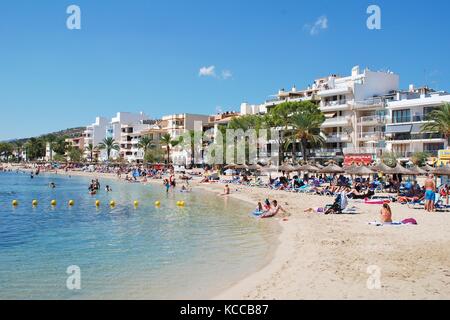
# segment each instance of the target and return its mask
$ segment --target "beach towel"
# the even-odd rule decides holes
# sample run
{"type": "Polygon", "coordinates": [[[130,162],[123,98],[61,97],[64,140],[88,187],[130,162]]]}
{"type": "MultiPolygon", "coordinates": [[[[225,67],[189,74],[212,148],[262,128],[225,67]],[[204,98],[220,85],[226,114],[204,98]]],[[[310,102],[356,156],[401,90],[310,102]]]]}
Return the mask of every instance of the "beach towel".
{"type": "Polygon", "coordinates": [[[412,225],[416,225],[418,224],[416,220],[413,218],[407,218],[409,219],[405,219],[400,222],[395,221],[391,223],[382,223],[377,221],[371,222],[369,222],[369,225],[378,226],[393,226],[412,225]]]}

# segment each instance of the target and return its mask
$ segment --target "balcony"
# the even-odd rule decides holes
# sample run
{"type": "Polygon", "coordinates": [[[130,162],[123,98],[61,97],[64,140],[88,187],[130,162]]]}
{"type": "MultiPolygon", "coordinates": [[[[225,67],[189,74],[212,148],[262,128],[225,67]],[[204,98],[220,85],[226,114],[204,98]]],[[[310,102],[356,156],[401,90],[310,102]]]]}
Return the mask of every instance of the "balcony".
{"type": "Polygon", "coordinates": [[[322,102],[321,105],[320,109],[324,112],[338,111],[342,111],[350,109],[349,108],[349,107],[346,100],[344,99],[342,100],[334,101],[322,102]]]}
{"type": "Polygon", "coordinates": [[[427,115],[421,114],[416,114],[412,116],[406,116],[396,117],[394,116],[389,118],[387,122],[389,124],[399,124],[403,123],[420,122],[426,122],[427,120],[427,115]]]}
{"type": "Polygon", "coordinates": [[[392,136],[386,137],[386,141],[392,144],[395,143],[400,143],[404,144],[406,140],[407,141],[421,141],[428,142],[431,140],[442,142],[440,141],[446,141],[443,134],[439,133],[419,133],[417,134],[399,134],[392,136]]]}
{"type": "Polygon", "coordinates": [[[362,141],[366,142],[369,141],[373,141],[377,142],[385,139],[385,135],[381,132],[371,132],[366,133],[362,132],[358,137],[359,140],[362,141]]]}
{"type": "Polygon", "coordinates": [[[351,119],[350,117],[333,117],[335,118],[330,118],[326,119],[324,123],[322,124],[322,128],[339,127],[345,127],[350,125],[351,119]]]}
{"type": "Polygon", "coordinates": [[[361,126],[373,126],[384,125],[386,122],[386,117],[382,116],[374,115],[372,116],[368,116],[362,117],[358,119],[358,125],[361,126]]]}
{"type": "Polygon", "coordinates": [[[333,88],[323,87],[325,88],[318,92],[318,96],[322,97],[344,95],[348,94],[352,92],[352,88],[351,87],[343,86],[337,86],[333,88]]]}
{"type": "Polygon", "coordinates": [[[317,150],[313,150],[310,152],[310,156],[315,157],[330,158],[343,155],[342,150],[343,149],[319,149],[317,150]]]}
{"type": "Polygon", "coordinates": [[[359,110],[364,109],[375,109],[380,108],[384,106],[384,101],[380,98],[372,98],[361,101],[355,101],[349,102],[351,106],[355,109],[359,110]]]}
{"type": "Polygon", "coordinates": [[[367,147],[353,147],[349,148],[344,148],[343,151],[344,154],[370,154],[375,155],[382,152],[383,149],[379,148],[367,147]]]}
{"type": "Polygon", "coordinates": [[[333,143],[346,142],[350,141],[350,137],[348,134],[342,133],[344,134],[334,134],[325,136],[325,139],[327,143],[333,143]]]}

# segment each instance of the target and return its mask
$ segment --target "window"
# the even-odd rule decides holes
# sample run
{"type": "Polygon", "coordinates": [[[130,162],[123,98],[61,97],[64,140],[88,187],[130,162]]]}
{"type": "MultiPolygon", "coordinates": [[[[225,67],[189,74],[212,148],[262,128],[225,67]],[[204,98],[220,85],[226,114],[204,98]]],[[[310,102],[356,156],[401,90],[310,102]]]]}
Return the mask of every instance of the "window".
{"type": "Polygon", "coordinates": [[[411,114],[409,109],[405,109],[403,110],[397,110],[393,111],[393,117],[392,115],[393,121],[393,123],[402,123],[411,122],[411,114]]]}

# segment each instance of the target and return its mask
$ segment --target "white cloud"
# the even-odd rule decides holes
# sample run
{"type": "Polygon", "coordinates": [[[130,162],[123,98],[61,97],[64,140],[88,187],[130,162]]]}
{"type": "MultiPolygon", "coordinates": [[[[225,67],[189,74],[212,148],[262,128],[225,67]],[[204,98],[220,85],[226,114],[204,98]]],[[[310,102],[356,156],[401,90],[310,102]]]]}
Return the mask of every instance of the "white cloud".
{"type": "Polygon", "coordinates": [[[223,70],[222,73],[222,79],[226,80],[233,77],[233,75],[231,71],[229,70],[223,70]]]}
{"type": "Polygon", "coordinates": [[[215,70],[215,66],[211,66],[207,67],[204,67],[200,68],[199,72],[199,76],[202,77],[215,77],[216,75],[215,70]]]}
{"type": "Polygon", "coordinates": [[[216,72],[216,67],[214,65],[207,67],[205,66],[199,69],[199,77],[210,77],[218,79],[227,80],[233,77],[233,75],[231,71],[226,69],[221,71],[219,75],[216,72]]]}
{"type": "Polygon", "coordinates": [[[307,31],[311,34],[309,35],[316,35],[320,33],[320,31],[328,29],[328,19],[326,15],[319,17],[313,25],[307,24],[304,27],[305,30],[309,30],[307,31]]]}

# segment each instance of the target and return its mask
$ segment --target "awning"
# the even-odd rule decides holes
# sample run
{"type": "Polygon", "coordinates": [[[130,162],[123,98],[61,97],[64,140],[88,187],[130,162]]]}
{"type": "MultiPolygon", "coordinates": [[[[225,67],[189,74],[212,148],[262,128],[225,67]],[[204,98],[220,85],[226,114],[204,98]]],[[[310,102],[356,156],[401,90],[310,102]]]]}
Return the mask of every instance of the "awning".
{"type": "Polygon", "coordinates": [[[329,114],[324,114],[325,118],[329,118],[327,119],[331,118],[334,118],[336,115],[336,113],[331,113],[329,114]]]}
{"type": "Polygon", "coordinates": [[[427,131],[423,132],[422,129],[423,124],[421,123],[415,123],[417,124],[413,124],[412,130],[411,133],[414,134],[427,133],[431,133],[431,131],[427,131]]]}
{"type": "Polygon", "coordinates": [[[407,124],[409,125],[405,125],[387,126],[386,129],[386,133],[410,133],[412,129],[413,125],[411,124],[407,124]]]}

